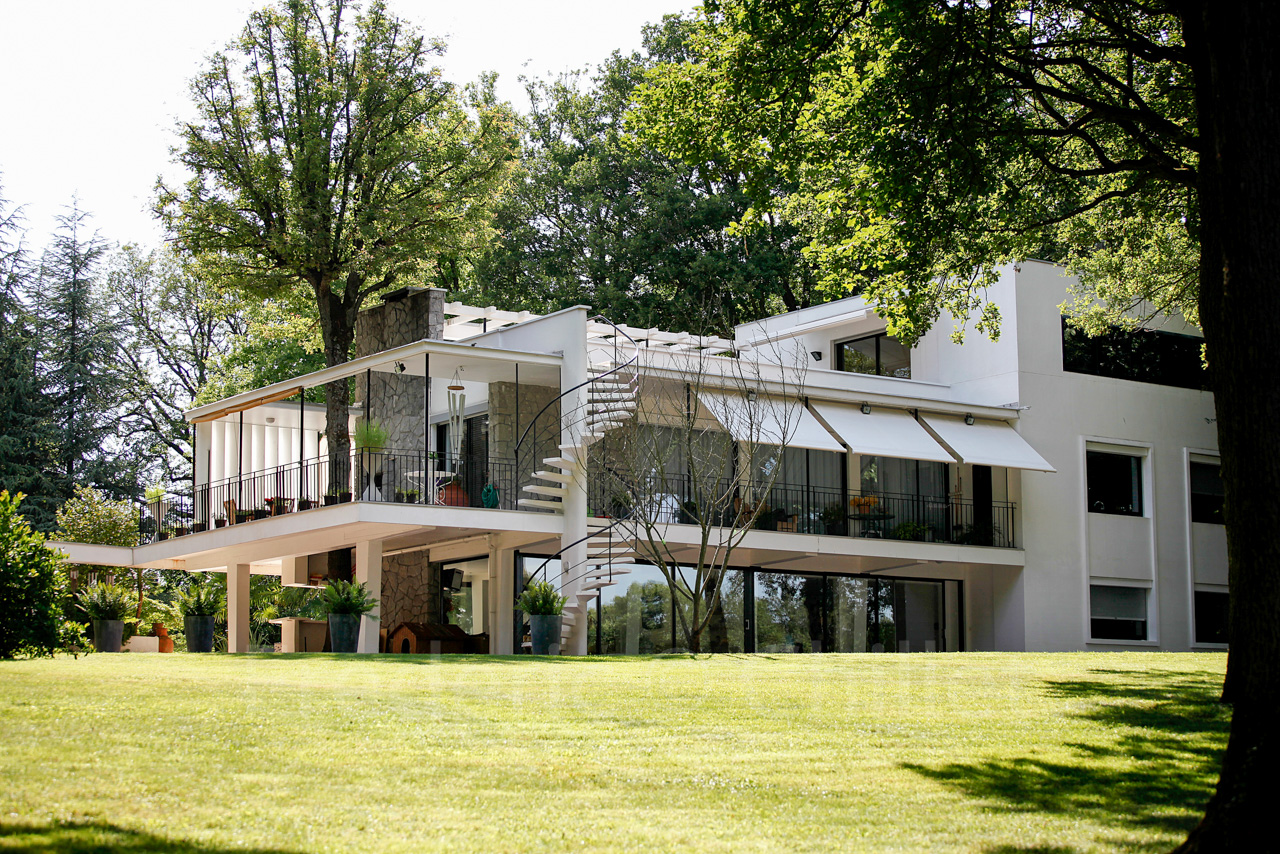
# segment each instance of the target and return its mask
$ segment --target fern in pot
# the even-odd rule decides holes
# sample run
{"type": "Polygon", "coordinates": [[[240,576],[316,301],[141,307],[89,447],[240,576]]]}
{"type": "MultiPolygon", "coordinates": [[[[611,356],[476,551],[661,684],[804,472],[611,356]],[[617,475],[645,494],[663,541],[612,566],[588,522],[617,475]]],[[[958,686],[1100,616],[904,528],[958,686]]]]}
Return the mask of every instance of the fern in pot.
{"type": "Polygon", "coordinates": [[[221,587],[206,577],[193,582],[190,588],[179,595],[177,604],[184,620],[184,630],[188,652],[202,652],[207,653],[213,651],[215,618],[222,611],[224,599],[221,587]]]}
{"type": "Polygon", "coordinates": [[[331,580],[323,593],[323,605],[329,624],[331,650],[336,653],[357,653],[361,617],[367,615],[376,621],[377,617],[369,614],[378,604],[376,599],[370,596],[363,583],[331,580]]]}
{"type": "Polygon", "coordinates": [[[536,655],[558,655],[560,651],[560,642],[562,630],[562,613],[566,598],[558,593],[550,582],[543,580],[535,580],[528,584],[516,603],[516,607],[529,616],[530,626],[531,652],[536,655]]]}
{"type": "Polygon", "coordinates": [[[119,653],[123,640],[124,623],[129,620],[137,605],[129,590],[119,584],[99,583],[82,591],[79,595],[80,605],[92,621],[95,651],[119,653]]]}

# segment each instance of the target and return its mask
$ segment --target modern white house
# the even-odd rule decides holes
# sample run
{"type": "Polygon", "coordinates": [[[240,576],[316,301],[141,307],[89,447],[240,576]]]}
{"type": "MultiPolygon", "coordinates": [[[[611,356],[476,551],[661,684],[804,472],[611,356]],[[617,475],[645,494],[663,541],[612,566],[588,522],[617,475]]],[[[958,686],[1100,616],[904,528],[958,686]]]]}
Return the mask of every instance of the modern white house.
{"type": "MultiPolygon", "coordinates": [[[[1198,331],[1170,320],[1165,328],[1086,339],[1066,327],[1059,309],[1071,280],[1055,265],[1032,261],[1007,268],[989,294],[1004,318],[997,342],[972,333],[959,346],[946,317],[911,350],[885,334],[885,322],[857,296],[739,326],[731,339],[614,325],[581,306],[542,316],[446,303],[440,290],[400,290],[361,314],[353,361],[193,409],[196,466],[191,492],[149,509],[149,543],[130,549],[61,542],[73,562],[227,573],[230,650],[247,649],[249,577],[269,573],[296,587],[352,576],[368,584],[381,606],[362,626],[360,651],[521,653],[527,629],[514,600],[530,577],[548,578],[568,597],[562,653],[625,654],[685,649],[688,604],[651,558],[657,542],[672,561],[694,567],[709,549],[719,555],[700,650],[753,652],[914,652],[981,650],[1212,649],[1226,646],[1227,570],[1212,395],[1203,389],[1198,331]],[[353,384],[352,429],[372,421],[387,435],[338,459],[327,452],[322,388],[337,379],[353,384]]],[[[296,626],[286,626],[285,649],[317,649],[296,626]]]]}

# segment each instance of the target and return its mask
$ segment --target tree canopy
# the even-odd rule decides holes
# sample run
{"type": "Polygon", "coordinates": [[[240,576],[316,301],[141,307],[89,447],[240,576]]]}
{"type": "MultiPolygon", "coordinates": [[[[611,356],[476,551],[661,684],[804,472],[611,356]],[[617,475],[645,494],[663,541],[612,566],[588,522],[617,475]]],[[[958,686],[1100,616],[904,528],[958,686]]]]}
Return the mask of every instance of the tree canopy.
{"type": "Polygon", "coordinates": [[[691,161],[722,158],[747,174],[755,205],[743,219],[747,227],[773,212],[801,228],[831,293],[862,289],[886,314],[892,331],[910,342],[946,311],[962,319],[975,312],[977,328],[998,335],[998,316],[981,296],[1000,266],[1028,256],[1061,261],[1083,277],[1082,311],[1101,297],[1104,321],[1114,321],[1135,305],[1196,317],[1197,212],[1195,194],[1198,148],[1194,94],[1180,19],[1135,3],[953,3],[936,0],[821,2],[799,0],[717,0],[708,4],[691,38],[692,61],[659,66],[639,93],[638,128],[653,145],[691,161]]]}
{"type": "MultiPolygon", "coordinates": [[[[182,251],[203,257],[212,273],[246,291],[270,297],[304,282],[314,298],[328,365],[349,358],[357,312],[369,296],[412,274],[434,256],[484,239],[492,201],[505,181],[514,149],[514,126],[509,110],[495,100],[490,79],[460,92],[430,62],[444,50],[442,42],[430,41],[375,0],[363,11],[346,0],[289,0],[252,14],[240,37],[212,58],[190,87],[198,119],[181,125],[177,160],[192,176],[183,187],[160,185],[157,209],[182,251]]],[[[347,387],[341,382],[329,389],[329,449],[341,455],[347,447],[347,387]]]]}

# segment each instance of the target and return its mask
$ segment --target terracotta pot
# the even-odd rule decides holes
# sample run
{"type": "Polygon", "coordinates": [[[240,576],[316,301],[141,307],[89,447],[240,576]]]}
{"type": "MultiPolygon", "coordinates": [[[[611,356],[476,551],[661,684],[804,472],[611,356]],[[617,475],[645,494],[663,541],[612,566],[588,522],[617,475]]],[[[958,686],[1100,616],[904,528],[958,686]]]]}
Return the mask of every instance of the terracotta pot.
{"type": "Polygon", "coordinates": [[[447,506],[470,507],[470,502],[469,497],[466,491],[460,483],[456,481],[451,481],[440,490],[441,503],[447,506]]]}

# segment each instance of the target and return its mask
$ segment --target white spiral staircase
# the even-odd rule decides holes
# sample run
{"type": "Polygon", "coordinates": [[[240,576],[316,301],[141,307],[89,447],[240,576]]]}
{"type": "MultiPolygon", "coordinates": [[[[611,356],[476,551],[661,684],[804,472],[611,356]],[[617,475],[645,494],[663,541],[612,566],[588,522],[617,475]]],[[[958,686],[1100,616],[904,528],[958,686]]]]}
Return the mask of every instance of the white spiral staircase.
{"type": "MultiPolygon", "coordinates": [[[[529,495],[518,500],[519,506],[563,513],[565,493],[577,483],[585,487],[587,448],[610,430],[623,426],[635,416],[638,392],[638,375],[625,369],[636,361],[634,357],[621,367],[611,363],[593,365],[589,372],[585,412],[574,417],[568,413],[561,415],[582,426],[579,445],[559,445],[559,455],[543,459],[543,468],[533,473],[534,483],[522,488],[529,495]]],[[[562,619],[562,643],[566,642],[574,626],[586,616],[599,591],[630,571],[623,564],[633,563],[638,557],[626,522],[588,520],[585,560],[573,566],[562,567],[560,588],[568,597],[562,619]]]]}

